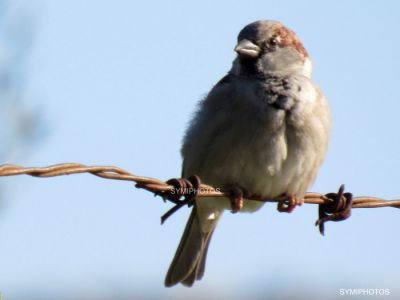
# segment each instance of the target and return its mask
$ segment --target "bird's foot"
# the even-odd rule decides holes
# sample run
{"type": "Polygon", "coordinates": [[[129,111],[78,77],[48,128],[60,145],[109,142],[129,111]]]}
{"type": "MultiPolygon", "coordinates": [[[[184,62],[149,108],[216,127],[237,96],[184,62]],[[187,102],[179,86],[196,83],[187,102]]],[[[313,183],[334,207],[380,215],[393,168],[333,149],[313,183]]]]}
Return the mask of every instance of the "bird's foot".
{"type": "Polygon", "coordinates": [[[228,196],[230,201],[231,207],[231,211],[232,213],[236,213],[240,211],[243,207],[244,197],[245,199],[248,194],[248,192],[244,189],[237,185],[234,184],[226,186],[223,190],[228,196]]]}
{"type": "Polygon", "coordinates": [[[285,201],[278,202],[277,209],[280,212],[292,213],[296,206],[300,206],[304,204],[304,199],[302,198],[297,197],[295,194],[288,194],[290,195],[285,195],[283,196],[287,197],[285,201]]]}

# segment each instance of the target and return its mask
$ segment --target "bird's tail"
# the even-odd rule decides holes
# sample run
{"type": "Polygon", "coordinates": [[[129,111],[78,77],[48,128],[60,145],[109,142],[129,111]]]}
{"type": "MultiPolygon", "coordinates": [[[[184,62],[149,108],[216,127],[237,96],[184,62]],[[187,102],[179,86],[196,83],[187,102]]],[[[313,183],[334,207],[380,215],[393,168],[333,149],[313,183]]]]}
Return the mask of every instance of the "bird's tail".
{"type": "Polygon", "coordinates": [[[184,286],[192,286],[195,280],[200,280],[204,274],[207,252],[210,240],[216,225],[217,221],[216,219],[213,225],[208,232],[204,233],[201,228],[197,211],[196,205],[194,205],[189,219],[187,223],[182,237],[165,279],[165,286],[169,287],[181,282],[184,286]]]}

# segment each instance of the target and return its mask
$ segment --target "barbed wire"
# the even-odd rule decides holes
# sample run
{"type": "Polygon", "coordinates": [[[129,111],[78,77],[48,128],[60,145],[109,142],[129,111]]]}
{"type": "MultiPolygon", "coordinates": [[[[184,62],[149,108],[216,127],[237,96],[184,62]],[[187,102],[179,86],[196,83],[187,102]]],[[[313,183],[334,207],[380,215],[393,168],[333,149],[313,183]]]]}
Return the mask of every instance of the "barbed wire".
{"type": "MultiPolygon", "coordinates": [[[[232,190],[217,188],[200,182],[200,179],[196,176],[186,179],[171,179],[165,182],[155,178],[136,175],[116,166],[90,166],[78,163],[62,163],[43,167],[28,167],[12,164],[6,164],[0,165],[0,177],[20,175],[28,175],[36,177],[51,177],[84,173],[89,173],[93,175],[107,179],[120,180],[135,182],[137,188],[144,189],[176,205],[160,218],[162,223],[177,210],[185,205],[192,206],[195,197],[227,197],[232,199],[232,190]]],[[[368,208],[389,207],[400,208],[400,200],[387,200],[376,197],[365,196],[353,197],[351,193],[344,193],[344,185],[341,185],[338,192],[325,194],[310,192],[306,193],[302,203],[319,205],[319,218],[316,223],[319,227],[321,234],[324,234],[324,223],[328,221],[340,221],[348,218],[351,214],[351,208],[368,208]]],[[[278,203],[278,207],[293,205],[291,198],[285,195],[272,199],[266,199],[256,195],[245,195],[246,199],[257,201],[278,203]]],[[[241,208],[242,203],[236,204],[240,206],[234,208],[232,203],[232,210],[235,212],[241,208]]]]}

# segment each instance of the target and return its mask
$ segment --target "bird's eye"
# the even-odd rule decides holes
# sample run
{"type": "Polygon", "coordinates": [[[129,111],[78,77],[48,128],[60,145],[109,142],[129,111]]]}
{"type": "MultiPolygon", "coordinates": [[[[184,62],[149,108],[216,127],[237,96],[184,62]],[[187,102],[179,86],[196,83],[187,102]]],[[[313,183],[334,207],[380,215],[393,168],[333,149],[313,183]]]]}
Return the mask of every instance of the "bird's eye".
{"type": "Polygon", "coordinates": [[[276,46],[278,44],[278,40],[277,37],[272,37],[269,41],[269,45],[274,46],[276,46]]]}

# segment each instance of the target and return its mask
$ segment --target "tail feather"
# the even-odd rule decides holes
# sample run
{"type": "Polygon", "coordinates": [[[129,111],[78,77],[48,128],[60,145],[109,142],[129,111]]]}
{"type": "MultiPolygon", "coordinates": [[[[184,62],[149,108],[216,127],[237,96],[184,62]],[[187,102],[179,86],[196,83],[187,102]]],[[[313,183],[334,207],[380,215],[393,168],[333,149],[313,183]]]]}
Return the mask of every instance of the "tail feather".
{"type": "Polygon", "coordinates": [[[180,242],[165,279],[165,286],[169,287],[181,282],[184,286],[192,286],[195,280],[200,280],[204,274],[206,257],[209,244],[215,226],[208,232],[204,233],[201,229],[196,207],[196,204],[193,208],[180,242]]]}

